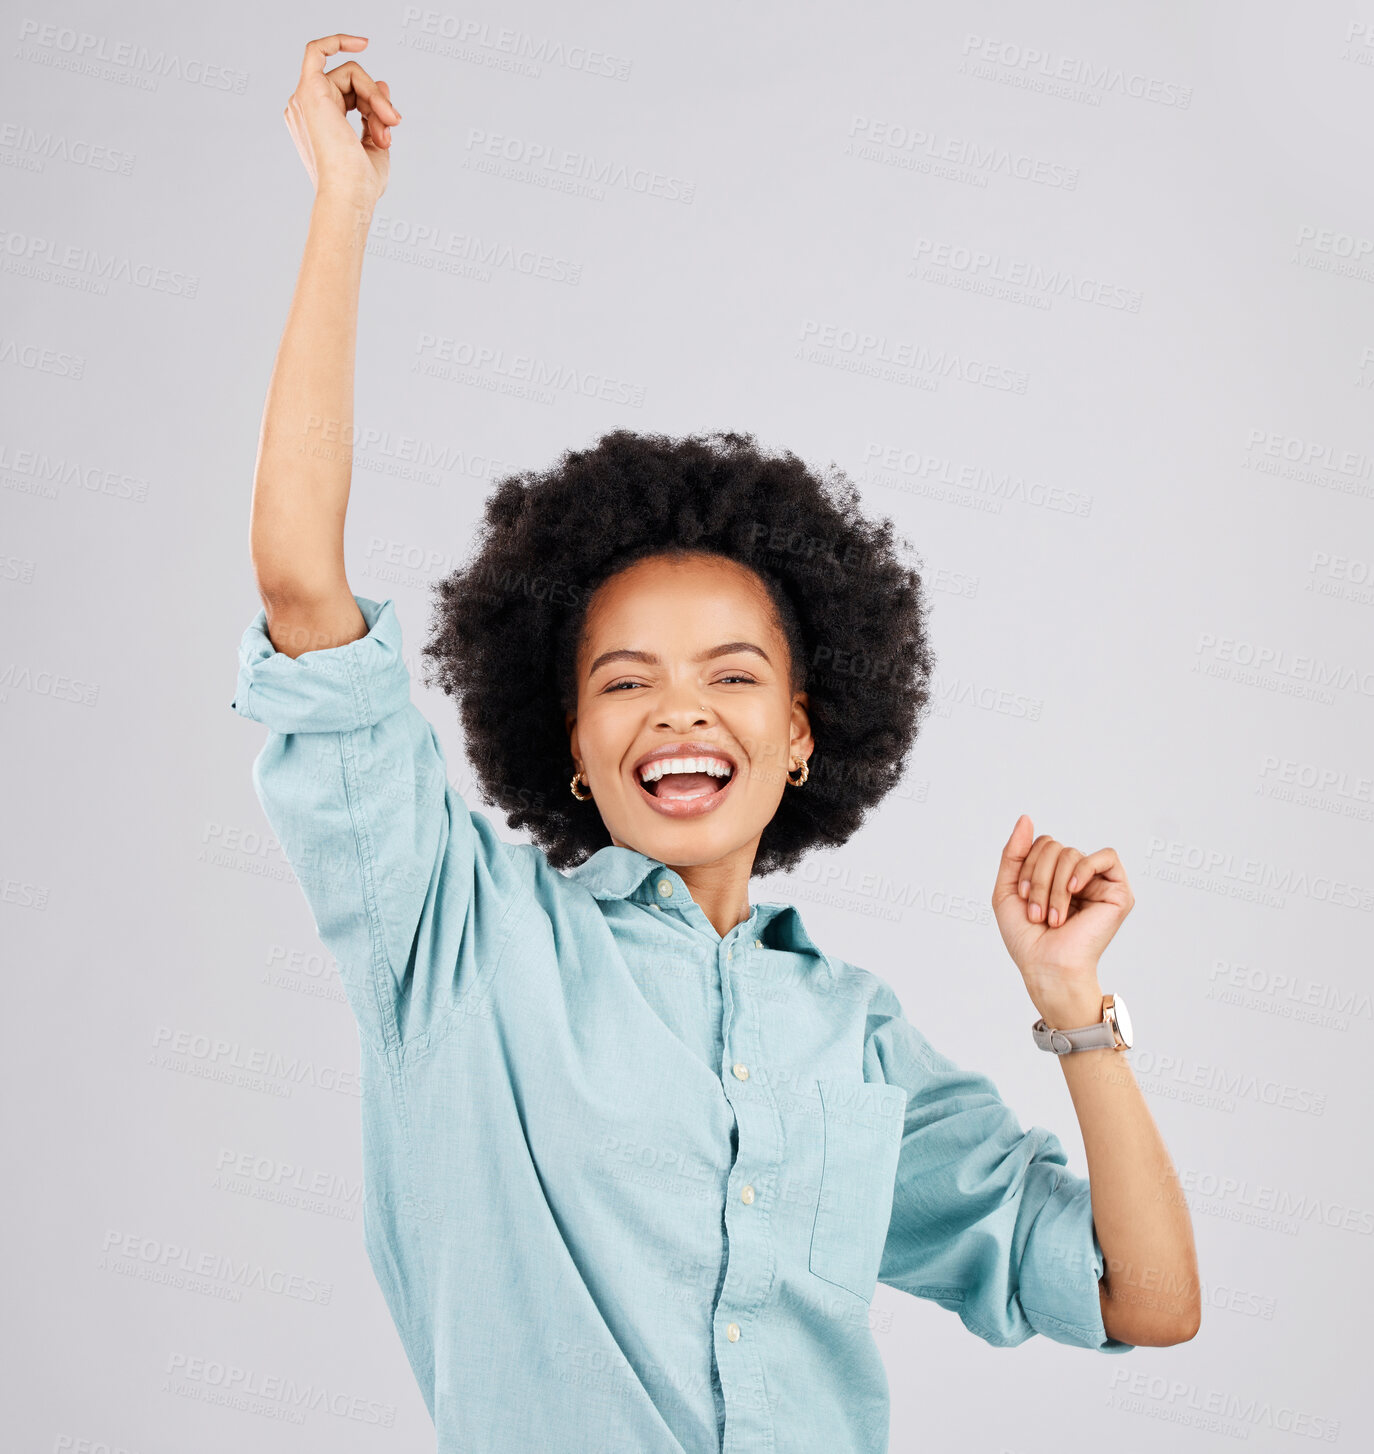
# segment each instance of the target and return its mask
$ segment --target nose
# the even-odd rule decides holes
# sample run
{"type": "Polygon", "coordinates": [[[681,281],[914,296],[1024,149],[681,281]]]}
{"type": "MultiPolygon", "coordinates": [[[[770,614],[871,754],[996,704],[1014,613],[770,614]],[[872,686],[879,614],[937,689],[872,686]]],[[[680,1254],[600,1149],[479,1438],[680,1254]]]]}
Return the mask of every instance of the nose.
{"type": "Polygon", "coordinates": [[[658,726],[679,733],[688,731],[695,727],[708,724],[709,720],[703,709],[684,706],[680,708],[667,708],[662,711],[658,726]]]}
{"type": "Polygon", "coordinates": [[[709,714],[701,702],[696,683],[691,680],[678,683],[670,683],[664,687],[658,705],[658,726],[679,733],[684,733],[709,722],[709,714]]]}

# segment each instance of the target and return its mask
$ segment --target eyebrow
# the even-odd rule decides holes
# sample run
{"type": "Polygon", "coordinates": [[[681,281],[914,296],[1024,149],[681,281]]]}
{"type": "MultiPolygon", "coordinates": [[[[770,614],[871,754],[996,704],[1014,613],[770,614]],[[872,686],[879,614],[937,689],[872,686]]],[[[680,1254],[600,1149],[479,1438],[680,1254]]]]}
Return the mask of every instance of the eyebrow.
{"type": "MultiPolygon", "coordinates": [[[[631,660],[653,665],[661,664],[660,658],[649,652],[623,648],[602,653],[590,665],[587,673],[589,677],[604,665],[614,661],[631,660]]],[[[754,652],[771,665],[771,661],[764,649],[752,643],[739,641],[717,645],[691,659],[696,662],[702,662],[721,656],[738,652],[754,652]]]]}

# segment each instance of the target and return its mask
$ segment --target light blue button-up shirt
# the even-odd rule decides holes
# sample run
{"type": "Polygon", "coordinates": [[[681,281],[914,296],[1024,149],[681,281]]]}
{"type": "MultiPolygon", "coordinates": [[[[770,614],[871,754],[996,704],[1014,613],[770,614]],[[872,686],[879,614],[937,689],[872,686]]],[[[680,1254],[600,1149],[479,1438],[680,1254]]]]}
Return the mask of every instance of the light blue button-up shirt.
{"type": "Polygon", "coordinates": [[[509,843],[452,788],[438,737],[413,703],[394,606],[356,597],[369,631],[356,641],[292,658],[273,649],[261,610],[243,635],[234,710],[270,729],[252,770],[257,793],[336,963],[361,1036],[365,1246],[437,1430],[437,1453],[876,1454],[888,1448],[889,1388],[868,1318],[877,1280],[940,1304],[991,1345],[1013,1346],[1036,1334],[1085,1349],[1128,1351],[1104,1332],[1097,1287],[1104,1268],[1086,1180],[1069,1173],[1060,1140],[1038,1126],[1024,1132],[990,1080],[941,1056],[908,1020],[887,982],[818,949],[793,906],[761,902],[722,938],[672,868],[632,849],[610,846],[563,874],[534,845],[509,843]]]}

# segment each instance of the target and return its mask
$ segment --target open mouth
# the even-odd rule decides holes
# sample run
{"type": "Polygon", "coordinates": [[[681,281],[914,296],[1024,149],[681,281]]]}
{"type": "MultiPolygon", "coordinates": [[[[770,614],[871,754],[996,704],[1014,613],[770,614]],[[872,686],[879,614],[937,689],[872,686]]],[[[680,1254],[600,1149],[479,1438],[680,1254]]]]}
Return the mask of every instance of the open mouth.
{"type": "Polygon", "coordinates": [[[735,776],[734,766],[722,756],[712,755],[691,756],[686,754],[655,758],[641,765],[635,772],[636,781],[642,793],[658,812],[673,817],[695,816],[713,809],[726,796],[735,776]]]}

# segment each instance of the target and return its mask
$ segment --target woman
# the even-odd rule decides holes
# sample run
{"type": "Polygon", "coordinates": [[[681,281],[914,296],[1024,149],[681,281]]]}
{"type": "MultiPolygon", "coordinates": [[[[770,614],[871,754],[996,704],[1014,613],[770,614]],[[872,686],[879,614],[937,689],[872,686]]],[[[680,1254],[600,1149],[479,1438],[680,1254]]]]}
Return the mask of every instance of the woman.
{"type": "Polygon", "coordinates": [[[1191,1229],[1168,1157],[1118,1047],[1130,1039],[1123,1012],[1105,1011],[1096,960],[1133,901],[1113,850],[1084,855],[1016,821],[992,895],[1000,929],[1067,1077],[1087,1148],[1092,1183],[1069,1174],[1056,1136],[1020,1126],[989,1080],[942,1057],[908,1020],[887,982],[818,948],[792,905],[750,901],[750,876],[795,866],[810,849],[844,843],[897,780],[927,704],[931,663],[921,579],[895,557],[890,523],[865,520],[853,489],[734,433],[675,440],[620,431],[493,490],[473,561],[438,584],[426,664],[459,705],[480,786],[534,842],[511,845],[453,789],[437,737],[413,704],[394,606],[353,595],[343,569],[349,453],[300,445],[314,428],[346,440],[351,419],[356,307],[365,240],[400,112],[356,61],[325,72],[326,57],[367,43],[345,34],[311,42],[286,117],[317,190],[304,261],[269,392],[254,492],[250,546],[263,608],[243,637],[235,710],[271,729],[253,769],[257,790],[337,963],[361,1034],[366,1247],[446,1451],[878,1451],[888,1447],[888,1389],[867,1316],[877,1280],[940,1303],[991,1344],[1014,1345],[1033,1335],[1110,1353],[1191,1338],[1199,1319],[1191,1229]],[[1099,1037],[1082,1055],[1055,1030],[1099,1037]]]}

